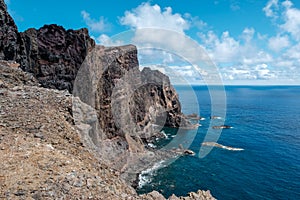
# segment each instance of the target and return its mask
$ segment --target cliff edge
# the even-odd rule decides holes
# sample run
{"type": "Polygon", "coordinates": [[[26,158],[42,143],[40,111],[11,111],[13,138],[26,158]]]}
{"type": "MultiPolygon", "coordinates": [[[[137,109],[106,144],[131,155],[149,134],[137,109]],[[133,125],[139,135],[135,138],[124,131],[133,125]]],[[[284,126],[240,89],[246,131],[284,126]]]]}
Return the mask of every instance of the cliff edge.
{"type": "MultiPolygon", "coordinates": [[[[182,117],[179,99],[167,76],[159,72],[146,68],[142,71],[139,70],[136,48],[132,45],[120,47],[111,47],[97,46],[88,34],[87,29],[73,30],[65,30],[62,26],[52,25],[46,25],[39,29],[32,29],[19,33],[13,20],[7,11],[4,1],[0,0],[0,60],[6,60],[0,62],[0,94],[1,98],[0,111],[0,149],[1,153],[0,176],[1,197],[8,198],[67,198],[128,199],[164,199],[159,193],[152,193],[139,196],[123,179],[133,183],[133,177],[143,168],[135,169],[133,175],[126,172],[133,167],[127,164],[137,164],[130,158],[144,162],[149,152],[145,145],[149,139],[159,134],[151,125],[175,127],[191,125],[182,117]]],[[[203,198],[211,198],[210,194],[201,191],[191,194],[203,198]]],[[[156,160],[148,160],[149,164],[156,160]]]]}

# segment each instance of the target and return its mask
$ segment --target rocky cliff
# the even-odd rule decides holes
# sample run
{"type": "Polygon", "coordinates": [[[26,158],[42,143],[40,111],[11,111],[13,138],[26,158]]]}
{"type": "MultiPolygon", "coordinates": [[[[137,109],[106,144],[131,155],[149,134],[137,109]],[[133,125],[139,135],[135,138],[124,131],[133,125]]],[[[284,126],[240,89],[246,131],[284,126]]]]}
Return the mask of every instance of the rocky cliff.
{"type": "MultiPolygon", "coordinates": [[[[2,88],[0,93],[1,97],[1,113],[0,130],[4,140],[0,140],[1,148],[6,149],[4,157],[11,153],[14,159],[22,162],[30,156],[25,152],[32,152],[33,158],[28,160],[28,167],[24,168],[26,176],[20,176],[17,183],[10,173],[0,175],[1,185],[1,190],[6,192],[4,196],[11,195],[20,196],[33,194],[20,186],[23,182],[31,186],[33,191],[41,191],[42,189],[33,189],[47,183],[43,182],[51,178],[54,189],[46,190],[48,195],[75,194],[79,191],[83,191],[82,187],[76,188],[79,182],[89,190],[98,181],[93,179],[88,186],[88,176],[83,176],[86,172],[83,166],[90,165],[95,162],[106,163],[128,181],[132,182],[137,173],[145,167],[163,156],[171,156],[160,152],[154,159],[145,148],[148,139],[156,136],[157,130],[153,129],[153,125],[176,127],[191,125],[182,118],[180,103],[176,92],[170,83],[169,78],[158,71],[153,71],[146,67],[140,72],[137,57],[137,49],[132,45],[120,47],[111,47],[97,46],[88,34],[87,29],[73,30],[65,30],[62,26],[52,25],[47,25],[37,30],[32,28],[20,34],[13,20],[7,11],[4,2],[0,0],[0,58],[11,62],[1,62],[2,67],[0,84],[2,88]],[[68,182],[67,189],[60,188],[64,181],[67,172],[72,173],[75,177],[72,183],[68,182]],[[71,159],[71,166],[62,178],[55,171],[64,170],[66,165],[63,160],[71,159]],[[75,166],[82,167],[82,177],[69,171],[75,166]],[[36,170],[39,174],[33,175],[34,171],[27,171],[32,162],[37,163],[36,170]],[[11,143],[12,137],[17,137],[20,143],[11,143]],[[33,186],[31,176],[38,178],[33,186]],[[28,150],[19,150],[24,144],[28,150]],[[83,161],[85,156],[92,158],[88,161],[83,161]],[[52,194],[58,190],[64,192],[52,194]],[[45,164],[38,164],[39,159],[45,164]],[[128,170],[135,173],[129,175],[128,170]],[[54,156],[47,157],[48,153],[54,156]],[[44,88],[59,89],[50,90],[44,88]],[[51,172],[55,174],[50,177],[51,172]]],[[[2,162],[1,173],[12,169],[23,170],[15,167],[16,162],[2,162]]],[[[126,195],[137,195],[129,188],[124,188],[126,195]]],[[[96,165],[95,170],[101,171],[101,165],[96,165]]],[[[87,169],[91,174],[96,173],[92,169],[87,169]]],[[[101,187],[94,192],[100,194],[101,187]]],[[[110,194],[118,193],[114,189],[110,194]]],[[[112,182],[105,179],[106,184],[112,182]]]]}
{"type": "Polygon", "coordinates": [[[14,22],[14,21],[7,11],[6,5],[4,2],[4,0],[0,0],[0,59],[3,60],[16,60],[17,58],[18,44],[19,36],[20,36],[18,32],[17,27],[14,22]]]}
{"type": "MultiPolygon", "coordinates": [[[[120,178],[120,173],[102,162],[97,161],[97,159],[87,146],[82,143],[81,133],[81,129],[74,125],[74,118],[72,112],[72,102],[74,97],[68,92],[44,88],[40,87],[38,82],[32,75],[17,68],[18,64],[14,62],[0,61],[0,174],[0,199],[106,199],[165,199],[160,193],[154,192],[140,196],[124,180],[120,178]]],[[[196,193],[191,193],[183,199],[212,199],[209,191],[199,191],[196,193]]],[[[83,107],[87,106],[83,102],[76,102],[83,107]]],[[[169,199],[182,199],[174,196],[169,199]]]]}
{"type": "Polygon", "coordinates": [[[74,85],[73,95],[90,106],[90,108],[83,108],[73,103],[75,112],[74,116],[78,125],[82,128],[82,136],[83,140],[99,158],[103,160],[115,169],[121,171],[124,178],[133,185],[136,178],[136,174],[145,168],[150,167],[156,162],[167,157],[175,156],[174,152],[154,152],[145,148],[147,141],[159,135],[159,129],[153,128],[166,126],[179,127],[181,123],[185,126],[190,125],[181,117],[180,104],[178,97],[167,76],[158,71],[155,71],[145,68],[141,71],[139,70],[136,47],[132,45],[117,47],[111,47],[97,46],[88,54],[77,75],[74,85]],[[83,116],[83,113],[89,113],[88,116],[83,116]],[[94,119],[97,115],[98,120],[94,119]]]}
{"type": "Polygon", "coordinates": [[[20,33],[19,50],[19,55],[17,61],[21,64],[21,68],[25,71],[32,73],[39,81],[43,87],[54,88],[61,90],[66,89],[71,92],[73,88],[73,82],[79,69],[87,54],[95,45],[95,42],[90,37],[86,28],[78,30],[65,30],[63,27],[55,25],[46,25],[37,30],[35,29],[29,29],[22,33],[20,33]]]}

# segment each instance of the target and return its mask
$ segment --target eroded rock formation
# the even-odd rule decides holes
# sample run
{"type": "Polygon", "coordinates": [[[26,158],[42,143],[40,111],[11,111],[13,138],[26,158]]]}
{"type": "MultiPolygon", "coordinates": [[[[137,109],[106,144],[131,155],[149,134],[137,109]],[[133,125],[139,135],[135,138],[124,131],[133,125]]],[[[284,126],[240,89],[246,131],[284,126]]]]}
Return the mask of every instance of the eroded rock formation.
{"type": "MultiPolygon", "coordinates": [[[[150,161],[146,155],[153,157],[144,147],[145,139],[155,136],[156,132],[152,128],[153,123],[163,126],[178,127],[182,122],[184,126],[189,125],[182,117],[180,103],[176,92],[170,83],[169,78],[158,71],[153,71],[147,68],[139,70],[136,48],[132,45],[120,47],[111,47],[95,46],[95,42],[89,37],[87,29],[73,30],[65,30],[62,26],[52,25],[46,25],[39,29],[30,29],[20,34],[13,20],[7,11],[4,1],[0,0],[0,59],[8,60],[12,62],[0,62],[1,68],[0,85],[1,107],[5,108],[1,115],[0,127],[1,135],[0,142],[4,157],[0,160],[7,160],[8,150],[15,160],[25,164],[25,175],[18,178],[25,183],[26,188],[12,182],[12,178],[0,173],[1,187],[1,195],[7,197],[17,196],[26,197],[33,195],[44,197],[71,197],[82,198],[81,193],[89,195],[90,187],[94,187],[93,194],[103,194],[102,178],[107,186],[111,184],[119,189],[110,191],[106,198],[139,198],[130,187],[126,187],[123,182],[114,175],[110,178],[104,177],[99,179],[85,175],[106,172],[110,177],[113,170],[106,170],[99,164],[95,164],[95,157],[102,163],[110,160],[110,166],[123,172],[126,168],[137,167],[134,172],[141,170],[140,165],[146,162],[150,163],[156,159],[150,161]],[[73,92],[76,97],[72,98],[68,92],[46,89],[39,86],[73,92]],[[51,189],[44,192],[38,189],[41,185],[51,189]],[[12,137],[20,138],[19,142],[13,143],[12,137]],[[49,176],[59,169],[63,176],[56,174],[49,176]],[[33,157],[27,157],[26,152],[31,152],[33,157]],[[19,63],[22,70],[30,73],[25,73],[18,69],[19,63]],[[27,151],[19,151],[17,147],[21,147],[27,151]],[[36,176],[35,171],[39,172],[43,176],[36,176]],[[52,161],[57,164],[48,167],[52,161]],[[76,168],[76,171],[70,171],[71,168],[76,168]],[[35,162],[43,162],[35,166],[35,162]],[[71,163],[66,162],[70,157],[71,163]],[[48,183],[48,179],[54,180],[48,183]],[[117,180],[117,184],[112,183],[117,180]]],[[[16,162],[1,162],[1,173],[14,167],[16,162]]]]}
{"type": "Polygon", "coordinates": [[[137,56],[137,50],[135,46],[129,45],[118,47],[112,47],[96,46],[94,40],[89,37],[87,29],[73,30],[66,30],[62,27],[57,25],[46,25],[39,29],[29,29],[24,32],[19,33],[14,22],[6,10],[5,4],[1,0],[1,21],[3,25],[0,29],[3,38],[0,51],[1,58],[7,60],[14,60],[18,62],[21,69],[32,74],[38,81],[42,87],[62,90],[66,89],[92,108],[98,119],[93,121],[88,132],[83,131],[86,135],[81,138],[89,138],[87,144],[93,145],[92,149],[102,149],[97,152],[99,157],[105,156],[113,166],[120,170],[128,165],[128,154],[144,153],[144,146],[149,138],[154,138],[160,130],[153,129],[153,125],[175,127],[191,125],[182,118],[181,108],[177,93],[172,86],[168,77],[160,72],[145,68],[140,72],[137,56]]]}
{"type": "Polygon", "coordinates": [[[32,73],[39,81],[43,87],[54,88],[61,90],[66,89],[71,92],[73,88],[73,81],[74,81],[78,71],[88,52],[95,46],[95,42],[90,37],[87,29],[71,30],[65,30],[62,26],[53,25],[46,25],[39,29],[29,29],[22,33],[20,33],[19,54],[19,62],[23,70],[32,73]]]}
{"type": "Polygon", "coordinates": [[[120,47],[112,47],[96,46],[87,56],[79,72],[75,81],[73,94],[91,107],[88,109],[82,108],[74,104],[76,112],[75,117],[79,123],[88,125],[82,136],[84,140],[97,154],[97,156],[104,160],[116,169],[125,172],[129,171],[134,174],[125,179],[133,183],[137,173],[146,168],[151,166],[154,162],[167,157],[174,156],[174,153],[167,155],[163,152],[156,152],[150,156],[148,151],[143,147],[149,138],[155,137],[159,130],[156,130],[153,125],[179,127],[181,121],[185,122],[185,126],[189,124],[181,118],[180,105],[178,97],[167,76],[158,71],[155,71],[145,68],[141,71],[139,70],[136,47],[132,45],[127,45],[120,47]],[[91,116],[97,116],[99,120],[84,120],[80,113],[89,112],[91,116]]]}
{"type": "Polygon", "coordinates": [[[17,28],[17,27],[14,22],[14,21],[7,11],[7,8],[5,2],[4,4],[4,0],[0,0],[0,60],[16,60],[17,58],[18,44],[19,34],[17,28]]]}

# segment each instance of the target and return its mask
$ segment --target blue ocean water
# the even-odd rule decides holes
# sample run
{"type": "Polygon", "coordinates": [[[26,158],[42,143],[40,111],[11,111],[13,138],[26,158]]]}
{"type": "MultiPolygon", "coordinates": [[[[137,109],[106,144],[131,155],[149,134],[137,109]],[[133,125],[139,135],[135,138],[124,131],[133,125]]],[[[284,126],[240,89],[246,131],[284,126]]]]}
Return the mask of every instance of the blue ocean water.
{"type": "MultiPolygon", "coordinates": [[[[224,129],[217,143],[229,146],[243,148],[245,151],[231,151],[215,147],[204,159],[197,156],[184,156],[148,175],[151,181],[139,188],[138,193],[149,192],[153,190],[160,191],[166,198],[174,193],[178,195],[185,195],[191,191],[195,191],[199,189],[210,190],[213,196],[219,199],[300,199],[300,86],[226,86],[227,106],[227,114],[224,123],[235,127],[231,129],[224,129]]],[[[206,86],[196,86],[192,88],[185,86],[176,86],[184,114],[197,113],[206,118],[196,132],[195,136],[189,148],[197,153],[208,130],[211,112],[211,103],[210,94],[206,86]],[[197,101],[191,99],[196,93],[197,101]]],[[[170,141],[176,133],[176,129],[165,129],[164,132],[169,136],[169,140],[159,141],[157,145],[161,145],[170,141]]],[[[187,135],[192,133],[185,131],[187,135]]]]}

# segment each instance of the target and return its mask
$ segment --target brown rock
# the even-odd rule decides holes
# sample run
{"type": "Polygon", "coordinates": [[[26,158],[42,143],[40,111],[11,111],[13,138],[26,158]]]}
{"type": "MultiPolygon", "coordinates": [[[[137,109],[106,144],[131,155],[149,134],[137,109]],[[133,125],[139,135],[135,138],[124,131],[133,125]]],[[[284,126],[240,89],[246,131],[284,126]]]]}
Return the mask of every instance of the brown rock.
{"type": "Polygon", "coordinates": [[[18,32],[17,27],[14,22],[14,21],[7,11],[7,8],[5,2],[4,4],[4,0],[0,0],[0,60],[16,60],[17,58],[18,44],[18,40],[20,36],[18,32]]]}

